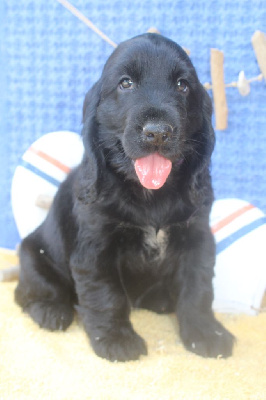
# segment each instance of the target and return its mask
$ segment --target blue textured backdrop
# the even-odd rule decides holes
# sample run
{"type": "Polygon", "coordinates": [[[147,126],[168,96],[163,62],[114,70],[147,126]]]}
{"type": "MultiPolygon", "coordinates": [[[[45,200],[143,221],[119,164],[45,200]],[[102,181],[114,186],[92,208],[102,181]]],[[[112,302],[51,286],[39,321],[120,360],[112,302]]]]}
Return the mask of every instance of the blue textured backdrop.
{"type": "MultiPolygon", "coordinates": [[[[62,129],[80,132],[82,101],[87,90],[99,76],[103,65],[113,49],[55,0],[22,1],[12,0],[0,1],[0,26],[1,84],[0,107],[0,183],[1,187],[0,204],[0,246],[13,248],[19,240],[12,213],[10,201],[11,179],[21,156],[34,140],[48,132],[62,129]]],[[[210,48],[215,47],[224,51],[226,82],[236,80],[239,73],[243,68],[248,78],[260,74],[250,39],[256,29],[266,32],[266,0],[203,0],[181,1],[165,0],[109,1],[99,0],[91,1],[73,0],[72,4],[78,8],[112,39],[117,43],[144,32],[151,26],[155,26],[165,35],[191,50],[191,57],[202,82],[210,81],[210,48]]],[[[213,176],[216,198],[237,197],[247,200],[266,211],[266,82],[255,82],[248,97],[242,98],[236,89],[227,89],[229,112],[229,129],[217,132],[217,144],[213,159],[213,176]]]]}

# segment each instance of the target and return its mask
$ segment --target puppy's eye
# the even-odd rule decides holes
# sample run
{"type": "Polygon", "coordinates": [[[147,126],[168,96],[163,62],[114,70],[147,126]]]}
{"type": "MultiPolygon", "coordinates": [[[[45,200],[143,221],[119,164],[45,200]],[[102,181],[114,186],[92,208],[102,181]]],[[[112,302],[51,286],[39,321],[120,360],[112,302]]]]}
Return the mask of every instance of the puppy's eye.
{"type": "Polygon", "coordinates": [[[179,79],[177,82],[177,88],[179,92],[186,93],[189,91],[189,87],[186,81],[182,79],[179,79]]]}
{"type": "Polygon", "coordinates": [[[129,78],[124,78],[120,81],[120,85],[119,85],[121,89],[133,89],[133,81],[129,78]]]}

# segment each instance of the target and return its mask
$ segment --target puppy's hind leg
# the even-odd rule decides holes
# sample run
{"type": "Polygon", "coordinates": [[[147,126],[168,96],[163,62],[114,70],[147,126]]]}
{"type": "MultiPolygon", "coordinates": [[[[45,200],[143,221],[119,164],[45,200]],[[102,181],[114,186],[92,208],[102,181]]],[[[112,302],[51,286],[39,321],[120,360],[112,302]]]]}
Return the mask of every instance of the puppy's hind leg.
{"type": "Polygon", "coordinates": [[[34,236],[30,235],[22,242],[20,252],[20,260],[21,266],[19,282],[15,292],[15,299],[25,312],[29,314],[34,321],[41,327],[50,330],[65,330],[72,322],[74,315],[74,293],[70,283],[54,268],[51,260],[43,249],[38,246],[34,236]]]}

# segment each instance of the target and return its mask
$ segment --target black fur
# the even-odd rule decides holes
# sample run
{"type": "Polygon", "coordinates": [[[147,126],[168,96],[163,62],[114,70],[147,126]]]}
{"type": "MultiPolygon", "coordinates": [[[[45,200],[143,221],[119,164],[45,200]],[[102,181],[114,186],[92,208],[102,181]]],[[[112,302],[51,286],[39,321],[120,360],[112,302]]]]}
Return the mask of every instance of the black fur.
{"type": "Polygon", "coordinates": [[[176,312],[179,322],[181,339],[188,350],[207,357],[231,356],[234,338],[214,317],[212,309],[213,294],[212,283],[215,254],[215,245],[209,226],[209,214],[213,200],[209,164],[215,141],[211,120],[212,107],[209,97],[199,81],[190,59],[178,45],[160,35],[144,34],[119,45],[107,62],[100,79],[87,94],[84,103],[84,121],[83,133],[85,154],[82,162],[61,185],[47,218],[39,228],[23,240],[20,253],[21,267],[20,279],[15,296],[18,303],[41,326],[49,330],[66,329],[73,321],[74,307],[78,310],[96,354],[107,359],[123,361],[135,359],[147,352],[144,340],[133,330],[129,317],[131,307],[142,307],[158,312],[176,312]],[[165,185],[157,190],[146,189],[139,183],[133,161],[155,151],[172,161],[173,167],[165,185]],[[143,127],[148,125],[172,127],[166,136],[144,135],[143,127]],[[130,88],[121,86],[121,81],[126,78],[133,82],[130,88]],[[181,91],[177,83],[180,79],[185,88],[181,91]]]}

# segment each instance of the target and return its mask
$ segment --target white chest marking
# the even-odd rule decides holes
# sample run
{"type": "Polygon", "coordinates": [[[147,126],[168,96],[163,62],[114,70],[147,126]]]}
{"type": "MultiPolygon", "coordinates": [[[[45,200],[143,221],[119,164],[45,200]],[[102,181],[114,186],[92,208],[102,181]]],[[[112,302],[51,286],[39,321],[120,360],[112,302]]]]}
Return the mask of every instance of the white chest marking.
{"type": "Polygon", "coordinates": [[[148,256],[159,261],[161,261],[165,256],[166,251],[168,242],[168,234],[166,230],[162,229],[160,229],[157,233],[154,227],[147,227],[144,231],[144,245],[145,249],[148,254],[148,256]]]}

